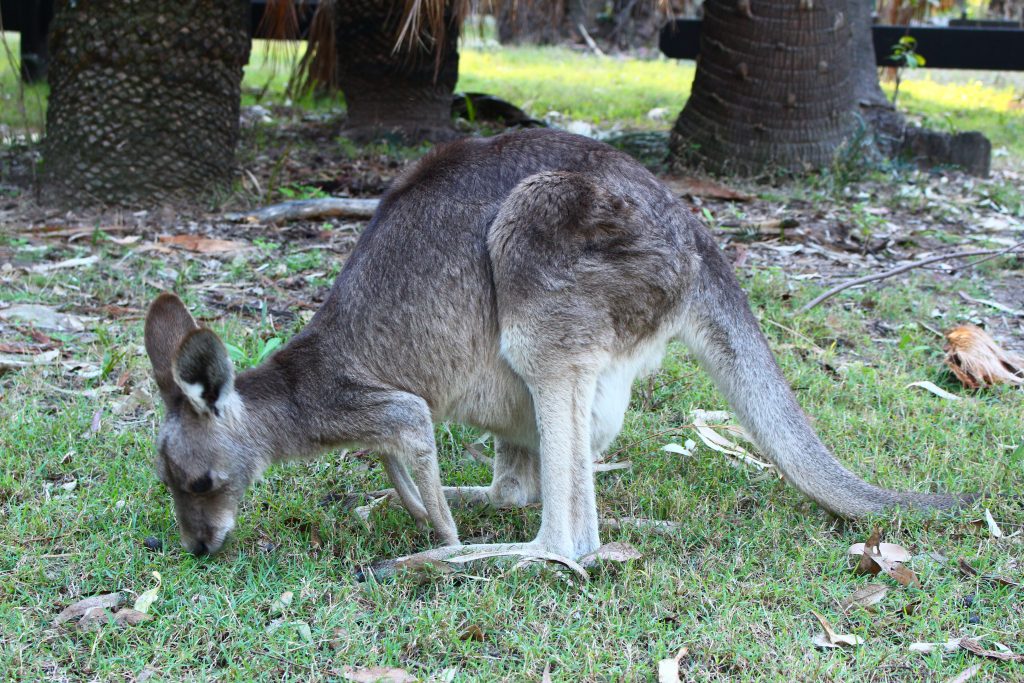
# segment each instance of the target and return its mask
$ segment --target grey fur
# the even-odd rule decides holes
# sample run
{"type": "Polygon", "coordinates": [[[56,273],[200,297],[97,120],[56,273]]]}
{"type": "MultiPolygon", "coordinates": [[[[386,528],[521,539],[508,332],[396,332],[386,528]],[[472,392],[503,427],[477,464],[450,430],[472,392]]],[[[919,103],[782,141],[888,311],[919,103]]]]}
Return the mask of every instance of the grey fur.
{"type": "Polygon", "coordinates": [[[619,432],[633,379],[657,367],[669,340],[680,339],[695,352],[763,451],[795,487],[838,515],[856,517],[897,505],[949,507],[959,500],[954,496],[892,492],[871,486],[841,466],[815,435],[778,368],[730,268],[705,228],[675,196],[635,161],[601,143],[555,131],[531,130],[486,139],[461,141],[432,153],[396,182],[365,231],[327,299],[306,328],[258,368],[225,377],[222,344],[183,345],[197,327],[178,299],[166,294],[154,302],[146,322],[146,343],[168,411],[160,436],[159,471],[173,492],[184,543],[194,552],[217,551],[230,527],[242,492],[269,463],[344,446],[366,446],[381,453],[396,493],[421,527],[431,526],[443,547],[424,555],[439,557],[463,550],[447,502],[484,502],[501,506],[543,502],[541,528],[535,541],[524,545],[578,558],[599,545],[591,461],[619,432]],[[494,478],[490,487],[444,488],[438,470],[432,423],[442,419],[469,423],[499,436],[494,478]],[[191,390],[174,368],[187,368],[189,376],[206,378],[205,390],[191,390]],[[209,473],[215,487],[199,495],[194,491],[209,473]]]}

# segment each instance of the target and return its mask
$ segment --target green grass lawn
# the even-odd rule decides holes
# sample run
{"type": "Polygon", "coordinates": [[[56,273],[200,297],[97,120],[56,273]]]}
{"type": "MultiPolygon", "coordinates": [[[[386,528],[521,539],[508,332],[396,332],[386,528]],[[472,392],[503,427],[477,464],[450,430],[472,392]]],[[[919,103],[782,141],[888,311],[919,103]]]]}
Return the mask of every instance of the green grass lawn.
{"type": "Polygon", "coordinates": [[[694,72],[693,63],[666,59],[644,60],[615,57],[602,57],[561,48],[520,47],[516,48],[465,49],[461,52],[459,89],[468,92],[488,92],[519,104],[534,115],[542,116],[552,111],[604,127],[614,122],[629,128],[658,129],[667,127],[682,108],[689,94],[694,72]],[[646,116],[654,108],[667,108],[670,113],[666,121],[653,121],[646,116]]]}
{"type": "MultiPolygon", "coordinates": [[[[343,665],[398,665],[425,680],[452,670],[456,681],[538,681],[548,663],[555,681],[653,680],[657,661],[687,647],[681,670],[691,680],[942,680],[981,660],[964,653],[922,655],[908,651],[909,643],[969,636],[1024,652],[1022,589],[964,576],[953,567],[963,557],[984,573],[1021,580],[1021,535],[997,541],[972,521],[988,506],[1007,534],[1021,530],[1024,514],[1001,495],[952,516],[889,515],[855,524],[840,523],[774,477],[731,466],[722,455],[701,446],[692,458],[665,453],[661,445],[695,437],[684,428],[691,408],[724,409],[723,401],[685,353],[675,348],[654,380],[638,384],[621,438],[611,448],[633,469],[597,475],[601,516],[673,520],[681,526],[669,537],[630,531],[604,532],[603,540],[629,541],[644,555],[637,562],[595,570],[589,583],[570,582],[549,568],[478,567],[464,573],[357,583],[353,572],[368,561],[424,549],[428,543],[400,508],[375,512],[369,532],[341,502],[318,504],[326,495],[367,492],[387,485],[381,469],[370,456],[329,454],[318,460],[273,468],[244,502],[235,538],[219,556],[196,560],[178,546],[171,501],[151,470],[157,415],[140,409],[117,416],[109,387],[125,375],[129,387],[150,386],[139,321],[96,318],[74,356],[101,368],[99,377],[80,379],[74,366],[20,371],[0,381],[0,680],[124,680],[155,669],[159,680],[334,680],[343,665]],[[883,577],[891,592],[874,610],[841,611],[839,601],[870,581],[851,572],[845,550],[868,534],[874,522],[885,529],[885,539],[908,547],[923,588],[903,588],[883,577]],[[153,585],[153,570],[164,578],[153,621],[124,631],[111,626],[87,633],[50,625],[57,612],[80,597],[121,589],[130,599],[153,585]],[[812,610],[868,642],[855,650],[816,651],[810,641],[818,629],[812,610]],[[282,614],[271,605],[287,590],[295,597],[282,614]],[[149,535],[164,542],[159,552],[143,547],[149,535]],[[461,637],[475,625],[484,640],[461,637]]],[[[804,316],[791,311],[815,292],[810,286],[793,297],[782,272],[768,269],[744,280],[787,375],[827,444],[860,475],[889,487],[1017,493],[1024,487],[1023,392],[1003,389],[971,395],[955,387],[942,368],[939,341],[916,322],[938,303],[951,307],[950,320],[964,314],[951,290],[929,283],[848,294],[804,316]],[[963,397],[952,403],[905,385],[930,379],[963,397]]],[[[69,285],[110,301],[142,302],[157,293],[149,284],[168,264],[101,240],[86,252],[101,254],[101,264],[77,270],[59,284],[49,276],[31,275],[0,283],[0,300],[65,304],[69,285]]],[[[455,512],[464,539],[528,540],[538,527],[538,510],[455,512]]],[[[463,457],[463,447],[479,436],[453,424],[437,428],[445,479],[454,483],[485,483],[488,468],[463,457]]],[[[245,282],[278,266],[322,269],[320,262],[296,266],[285,245],[233,266],[233,281],[245,282]]],[[[268,329],[249,319],[217,318],[213,326],[250,355],[268,329]]],[[[984,663],[989,680],[1020,680],[1024,664],[984,663]]],[[[182,292],[191,292],[198,264],[177,263],[182,292]]],[[[297,325],[274,333],[287,337],[297,325]]]]}

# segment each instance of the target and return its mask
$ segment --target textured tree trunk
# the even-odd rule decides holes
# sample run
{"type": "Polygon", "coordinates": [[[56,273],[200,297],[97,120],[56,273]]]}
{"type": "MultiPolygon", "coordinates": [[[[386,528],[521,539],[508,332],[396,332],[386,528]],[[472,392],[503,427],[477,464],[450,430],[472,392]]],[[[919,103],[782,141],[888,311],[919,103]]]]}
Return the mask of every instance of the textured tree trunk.
{"type": "Polygon", "coordinates": [[[498,39],[503,44],[553,45],[580,40],[581,36],[578,26],[583,25],[591,35],[597,35],[599,31],[598,14],[606,8],[603,0],[520,0],[516,2],[499,2],[496,13],[498,39]]]}
{"type": "Polygon", "coordinates": [[[411,50],[394,51],[401,5],[394,0],[352,0],[336,11],[336,33],[338,84],[345,96],[347,108],[347,122],[343,134],[357,141],[391,137],[410,144],[424,140],[441,141],[456,137],[451,118],[452,97],[458,76],[457,40],[459,27],[454,20],[449,20],[439,62],[432,47],[417,43],[411,50]]]}
{"type": "Polygon", "coordinates": [[[498,39],[502,44],[552,45],[566,41],[571,37],[567,13],[567,3],[563,0],[552,2],[540,2],[536,0],[524,0],[520,2],[501,3],[496,10],[496,19],[498,39]]]}
{"type": "Polygon", "coordinates": [[[874,144],[873,148],[881,157],[892,158],[898,154],[901,147],[906,121],[882,91],[879,81],[879,70],[872,36],[873,12],[875,4],[874,0],[849,0],[850,20],[853,31],[853,50],[852,79],[856,103],[862,119],[861,124],[866,127],[874,144]]]}
{"type": "Polygon", "coordinates": [[[50,94],[44,145],[44,184],[49,197],[63,203],[139,204],[194,199],[229,185],[235,173],[235,149],[238,139],[241,77],[249,55],[248,4],[245,0],[193,0],[181,2],[129,0],[60,0],[51,35],[50,94]]]}
{"type": "Polygon", "coordinates": [[[700,52],[692,93],[672,131],[670,143],[671,160],[674,166],[700,165],[713,172],[751,175],[773,170],[800,171],[826,166],[856,127],[852,37],[847,0],[708,0],[705,5],[700,52]]]}

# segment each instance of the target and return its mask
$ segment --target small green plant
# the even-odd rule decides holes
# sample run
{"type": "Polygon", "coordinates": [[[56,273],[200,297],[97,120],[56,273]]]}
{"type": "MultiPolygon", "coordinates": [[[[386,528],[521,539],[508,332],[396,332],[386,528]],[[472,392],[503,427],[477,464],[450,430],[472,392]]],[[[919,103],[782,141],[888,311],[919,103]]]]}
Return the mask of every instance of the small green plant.
{"type": "Polygon", "coordinates": [[[330,196],[320,188],[315,186],[296,184],[285,186],[278,189],[279,194],[288,200],[300,200],[325,198],[330,196]]]}
{"type": "Polygon", "coordinates": [[[228,342],[223,342],[230,358],[242,369],[255,366],[260,364],[284,342],[280,337],[275,336],[267,339],[256,337],[256,345],[251,351],[228,342]]]}
{"type": "Polygon", "coordinates": [[[893,96],[893,105],[896,106],[903,73],[907,69],[911,70],[922,67],[926,64],[925,58],[917,52],[917,41],[913,36],[906,35],[901,37],[898,43],[892,46],[892,51],[890,55],[890,60],[896,63],[896,75],[893,96]]]}
{"type": "Polygon", "coordinates": [[[701,214],[703,218],[709,229],[714,230],[718,227],[718,223],[712,212],[706,207],[701,207],[701,214]]]}
{"type": "Polygon", "coordinates": [[[285,262],[287,269],[290,273],[298,273],[323,267],[324,257],[322,250],[310,250],[290,254],[285,258],[285,262]]]}
{"type": "Polygon", "coordinates": [[[266,255],[269,255],[278,249],[280,245],[274,242],[258,237],[253,239],[253,243],[260,251],[266,255]]]}

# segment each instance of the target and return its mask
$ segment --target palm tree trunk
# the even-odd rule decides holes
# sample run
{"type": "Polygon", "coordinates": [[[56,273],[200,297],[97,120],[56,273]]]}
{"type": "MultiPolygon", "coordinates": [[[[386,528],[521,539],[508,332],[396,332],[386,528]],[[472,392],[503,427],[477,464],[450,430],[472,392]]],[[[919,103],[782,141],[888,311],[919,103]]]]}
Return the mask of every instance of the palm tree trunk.
{"type": "Polygon", "coordinates": [[[202,0],[126,3],[121,0],[59,0],[51,35],[50,94],[44,145],[44,190],[52,199],[64,203],[142,204],[172,200],[192,200],[229,186],[235,174],[235,148],[238,140],[241,77],[249,52],[249,3],[245,0],[202,0]]]}
{"type": "Polygon", "coordinates": [[[672,131],[670,147],[673,166],[701,165],[715,173],[757,174],[771,170],[798,171],[826,166],[857,125],[854,115],[856,96],[852,81],[852,34],[847,0],[707,0],[705,7],[699,59],[692,93],[672,131]]]}
{"type": "Polygon", "coordinates": [[[407,144],[424,140],[440,141],[457,137],[451,120],[452,97],[458,76],[457,40],[459,27],[454,19],[449,19],[439,58],[433,47],[417,44],[411,49],[394,52],[402,5],[392,0],[354,0],[337,9],[335,23],[335,35],[339,85],[345,96],[348,120],[342,134],[360,142],[389,136],[407,144]]]}

